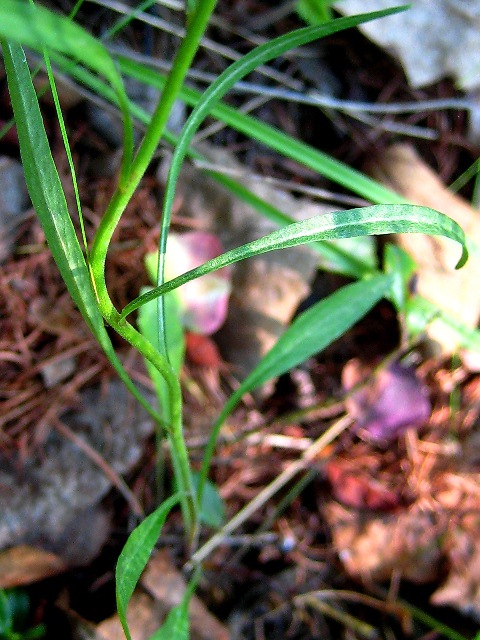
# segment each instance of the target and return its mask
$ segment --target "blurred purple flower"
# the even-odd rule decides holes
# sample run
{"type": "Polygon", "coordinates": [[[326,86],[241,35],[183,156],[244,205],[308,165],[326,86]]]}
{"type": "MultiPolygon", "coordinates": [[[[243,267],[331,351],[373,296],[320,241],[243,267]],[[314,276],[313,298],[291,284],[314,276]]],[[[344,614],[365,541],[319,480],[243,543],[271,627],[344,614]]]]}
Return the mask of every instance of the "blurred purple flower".
{"type": "MultiPolygon", "coordinates": [[[[347,403],[350,414],[356,419],[358,429],[362,430],[374,443],[381,445],[386,445],[400,436],[409,428],[419,428],[426,423],[431,413],[431,407],[426,386],[420,382],[416,375],[414,368],[405,366],[395,362],[386,368],[382,368],[374,375],[373,380],[352,394],[347,403]]],[[[344,368],[344,385],[347,390],[356,385],[363,377],[358,368],[358,363],[353,361],[344,368]]]]}

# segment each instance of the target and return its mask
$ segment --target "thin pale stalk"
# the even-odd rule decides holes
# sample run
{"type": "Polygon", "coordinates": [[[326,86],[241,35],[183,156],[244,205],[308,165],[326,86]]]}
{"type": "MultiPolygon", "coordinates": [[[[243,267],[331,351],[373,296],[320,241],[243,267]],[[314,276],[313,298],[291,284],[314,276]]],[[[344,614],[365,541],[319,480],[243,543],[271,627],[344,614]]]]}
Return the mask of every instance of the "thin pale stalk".
{"type": "Polygon", "coordinates": [[[240,526],[254,513],[259,509],[274,495],[282,488],[298,473],[308,467],[311,462],[322,450],[352,424],[350,416],[344,416],[323,433],[304,453],[300,459],[292,463],[273,481],[268,485],[249,503],[244,507],[218,532],[213,536],[199,549],[195,553],[188,564],[191,567],[198,565],[218,546],[222,543],[224,539],[240,526]]]}

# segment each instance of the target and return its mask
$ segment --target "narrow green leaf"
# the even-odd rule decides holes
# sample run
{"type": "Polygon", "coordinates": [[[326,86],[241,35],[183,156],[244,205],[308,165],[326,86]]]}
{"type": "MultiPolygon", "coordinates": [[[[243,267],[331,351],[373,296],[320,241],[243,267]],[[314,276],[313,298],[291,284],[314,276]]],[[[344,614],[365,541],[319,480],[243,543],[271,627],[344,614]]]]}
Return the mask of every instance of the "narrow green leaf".
{"type": "MultiPolygon", "coordinates": [[[[216,486],[213,482],[207,480],[204,485],[201,498],[201,503],[199,506],[199,520],[210,527],[218,529],[225,522],[225,506],[216,486]]],[[[195,472],[192,475],[194,487],[197,492],[200,484],[200,478],[199,473],[195,472]]]]}
{"type": "Polygon", "coordinates": [[[36,97],[23,51],[18,45],[7,44],[3,49],[9,89],[16,122],[25,177],[32,203],[44,229],[51,251],[72,296],[89,323],[92,312],[88,307],[89,298],[81,293],[90,285],[86,264],[68,212],[66,201],[58,174],[51,154],[36,97]]]}
{"type": "Polygon", "coordinates": [[[57,118],[61,133],[64,147],[69,166],[71,179],[74,192],[76,205],[85,252],[88,257],[88,246],[85,228],[83,213],[81,204],[77,178],[66,127],[53,73],[47,49],[44,48],[43,53],[45,64],[56,112],[57,118]]]}
{"type": "Polygon", "coordinates": [[[412,336],[416,336],[424,332],[430,323],[435,320],[441,322],[447,327],[455,332],[459,345],[464,348],[476,352],[480,352],[480,331],[467,326],[451,314],[441,309],[435,304],[419,295],[415,295],[406,302],[405,308],[406,324],[408,332],[412,336]]]}
{"type": "Polygon", "coordinates": [[[147,302],[174,289],[191,280],[244,259],[270,251],[304,244],[316,240],[327,240],[365,235],[374,235],[398,233],[423,233],[431,235],[442,235],[460,243],[463,252],[456,268],[462,267],[468,257],[464,233],[458,224],[443,214],[429,208],[410,205],[378,205],[327,214],[289,225],[257,240],[227,252],[143,295],[128,304],[122,312],[123,318],[147,302]]]}
{"type": "Polygon", "coordinates": [[[0,37],[29,47],[41,53],[45,47],[50,51],[65,55],[76,63],[80,62],[90,69],[104,76],[115,91],[122,114],[124,129],[124,173],[129,168],[133,147],[133,129],[128,100],[121,77],[110,55],[100,41],[92,36],[85,30],[67,18],[41,7],[16,0],[1,0],[0,5],[0,37]]]}
{"type": "Polygon", "coordinates": [[[369,311],[388,292],[393,280],[392,276],[383,274],[345,286],[327,298],[317,303],[299,316],[279,339],[251,374],[243,381],[235,395],[240,397],[271,379],[281,375],[323,349],[346,332],[349,328],[369,311]]]}
{"type": "Polygon", "coordinates": [[[127,639],[131,640],[131,637],[126,617],[128,604],[140,577],[150,557],[152,551],[157,541],[166,518],[171,510],[180,501],[180,495],[176,494],[168,499],[142,522],[130,535],[119,557],[116,568],[116,594],[118,614],[127,639]]]}
{"type": "Polygon", "coordinates": [[[450,640],[471,640],[455,630],[442,622],[438,620],[424,611],[420,607],[416,607],[408,602],[397,598],[397,602],[399,606],[405,609],[412,618],[419,621],[424,625],[436,632],[437,636],[447,638],[450,640]]]}
{"type": "MultiPolygon", "coordinates": [[[[366,243],[362,251],[358,251],[358,245],[353,248],[351,243],[346,244],[345,240],[331,242],[325,241],[312,242],[311,248],[319,254],[319,267],[326,270],[359,279],[375,271],[377,265],[375,251],[375,244],[372,239],[367,250],[366,243]]],[[[211,171],[205,172],[230,191],[233,195],[242,200],[253,208],[259,213],[281,227],[294,223],[295,219],[279,210],[268,202],[258,196],[242,184],[224,175],[211,171]]],[[[193,155],[191,149],[188,155],[193,155]]]]}
{"type": "Polygon", "coordinates": [[[150,7],[156,3],[156,0],[143,0],[137,7],[133,8],[102,34],[102,40],[105,41],[111,39],[120,31],[124,29],[127,25],[143,12],[147,11],[150,7]]]}
{"type": "Polygon", "coordinates": [[[410,281],[417,267],[415,261],[400,247],[391,243],[387,243],[384,252],[384,272],[391,273],[394,278],[391,294],[391,300],[398,311],[404,312],[406,303],[410,296],[409,291],[410,281]]]}
{"type": "Polygon", "coordinates": [[[335,0],[297,0],[296,5],[296,10],[298,14],[306,23],[311,25],[320,24],[329,20],[332,18],[332,13],[331,6],[335,0]]]}
{"type": "Polygon", "coordinates": [[[172,609],[169,613],[162,627],[153,634],[148,640],[188,640],[189,636],[189,604],[192,596],[198,584],[201,574],[201,570],[199,566],[191,578],[184,593],[181,603],[172,609]]]}
{"type": "Polygon", "coordinates": [[[210,463],[221,427],[226,419],[237,405],[245,393],[252,391],[271,379],[279,376],[321,351],[342,335],[370,310],[389,291],[394,278],[388,274],[382,274],[345,286],[327,298],[317,303],[298,316],[272,348],[229,398],[212,429],[202,463],[198,493],[199,502],[203,497],[203,490],[209,471],[210,463]]]}
{"type": "Polygon", "coordinates": [[[181,603],[170,610],[163,624],[148,640],[189,640],[189,620],[188,607],[181,603]]]}
{"type": "Polygon", "coordinates": [[[159,422],[160,418],[138,391],[123,367],[114,350],[100,314],[86,263],[69,214],[65,197],[49,146],[37,98],[23,50],[19,45],[12,43],[2,43],[9,90],[16,123],[26,182],[32,203],[44,230],[46,238],[55,261],[69,292],[80,311],[85,321],[105,352],[111,363],[126,386],[150,414],[159,422]]]}

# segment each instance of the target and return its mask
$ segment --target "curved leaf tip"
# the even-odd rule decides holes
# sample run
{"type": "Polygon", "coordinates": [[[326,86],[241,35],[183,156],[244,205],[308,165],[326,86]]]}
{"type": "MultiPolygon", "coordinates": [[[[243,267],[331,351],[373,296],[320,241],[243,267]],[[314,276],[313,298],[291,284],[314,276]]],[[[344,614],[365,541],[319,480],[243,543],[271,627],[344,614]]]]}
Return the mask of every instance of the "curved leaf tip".
{"type": "Polygon", "coordinates": [[[462,254],[460,258],[455,267],[456,271],[457,270],[461,268],[465,265],[468,260],[469,256],[468,248],[465,239],[462,245],[462,254]]]}

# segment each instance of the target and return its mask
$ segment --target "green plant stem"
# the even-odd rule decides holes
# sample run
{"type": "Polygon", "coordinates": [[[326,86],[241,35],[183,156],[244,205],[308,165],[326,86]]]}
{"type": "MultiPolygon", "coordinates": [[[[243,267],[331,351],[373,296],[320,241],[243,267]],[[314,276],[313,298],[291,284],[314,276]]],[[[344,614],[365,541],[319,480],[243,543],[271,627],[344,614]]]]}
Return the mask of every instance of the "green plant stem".
{"type": "Polygon", "coordinates": [[[183,435],[181,390],[177,376],[165,358],[154,348],[152,344],[130,325],[122,321],[110,298],[105,279],[105,266],[109,244],[119,220],[145,172],[150,162],[164,132],[170,112],[184,81],[217,0],[205,0],[199,3],[191,19],[188,31],[178,50],[171,72],[144,138],[134,158],[128,177],[116,190],[102,219],[94,239],[90,256],[91,262],[91,274],[101,313],[110,325],[156,367],[165,380],[169,390],[169,395],[171,422],[168,432],[172,447],[172,459],[178,487],[182,494],[182,510],[190,543],[194,541],[197,518],[197,509],[187,451],[183,435]]]}
{"type": "MultiPolygon", "coordinates": [[[[114,229],[109,232],[108,227],[104,227],[107,231],[107,236],[104,240],[104,245],[98,243],[98,232],[90,255],[91,261],[90,266],[93,283],[98,302],[100,312],[109,325],[128,342],[136,348],[146,359],[150,361],[163,377],[168,387],[171,419],[167,432],[171,442],[172,460],[179,490],[182,494],[181,506],[186,530],[190,543],[194,540],[197,517],[197,511],[187,451],[183,435],[181,391],[179,381],[172,368],[166,360],[145,337],[131,325],[123,321],[111,301],[106,284],[104,272],[108,244],[114,229]]],[[[128,200],[124,200],[124,194],[119,190],[114,196],[107,211],[113,211],[114,215],[119,212],[114,208],[117,202],[124,206],[120,212],[124,210],[128,200]]]]}
{"type": "Polygon", "coordinates": [[[180,383],[172,368],[150,342],[130,324],[122,321],[119,314],[114,307],[110,300],[102,302],[102,313],[107,321],[126,341],[135,346],[144,357],[149,360],[164,378],[168,386],[171,409],[170,424],[163,425],[170,439],[172,460],[176,479],[181,492],[181,503],[187,534],[192,542],[194,535],[197,518],[197,508],[190,468],[188,454],[183,435],[182,422],[182,404],[180,383]]]}
{"type": "Polygon", "coordinates": [[[111,238],[124,211],[146,170],[164,132],[170,112],[179,92],[215,5],[217,0],[206,0],[200,3],[194,15],[189,29],[186,36],[180,46],[163,92],[143,140],[136,154],[132,164],[130,173],[126,182],[117,188],[100,223],[93,242],[91,253],[91,272],[100,306],[108,316],[113,306],[110,302],[105,280],[105,266],[108,249],[111,238]]]}
{"type": "Polygon", "coordinates": [[[145,172],[162,137],[173,105],[181,89],[187,72],[191,64],[216,3],[216,0],[205,0],[200,3],[193,17],[187,33],[180,46],[160,99],[151,120],[143,140],[133,160],[129,176],[123,185],[117,188],[101,221],[94,240],[91,253],[92,269],[95,282],[104,281],[105,262],[109,244],[114,231],[127,205],[145,172]]]}

